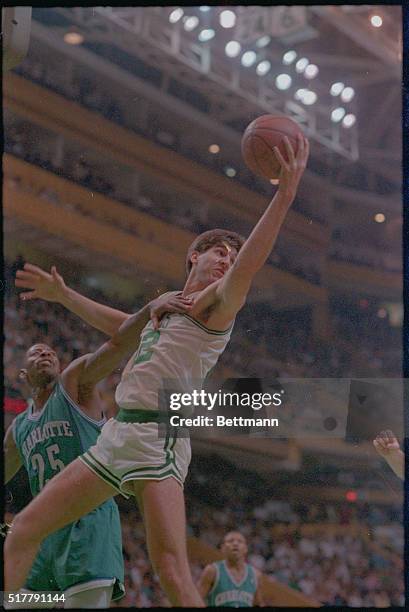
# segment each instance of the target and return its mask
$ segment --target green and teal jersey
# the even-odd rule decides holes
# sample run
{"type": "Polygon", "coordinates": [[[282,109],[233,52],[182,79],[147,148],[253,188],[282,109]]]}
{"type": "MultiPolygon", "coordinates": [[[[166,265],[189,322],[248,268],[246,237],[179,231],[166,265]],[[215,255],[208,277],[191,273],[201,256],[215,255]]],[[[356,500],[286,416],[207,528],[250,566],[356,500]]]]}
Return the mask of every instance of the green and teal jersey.
{"type": "Polygon", "coordinates": [[[237,583],[229,571],[225,560],[213,563],[216,569],[216,576],[214,584],[207,597],[207,605],[210,607],[252,607],[254,603],[255,594],[257,590],[257,577],[254,568],[250,565],[246,563],[244,576],[241,582],[237,583]]]}
{"type": "MultiPolygon", "coordinates": [[[[114,598],[122,596],[124,575],[120,520],[118,508],[113,497],[82,518],[47,537],[42,544],[26,584],[32,590],[55,590],[65,591],[83,583],[105,584],[107,580],[115,579],[114,598]]],[[[13,423],[13,433],[15,442],[28,475],[32,495],[36,496],[46,484],[50,480],[70,463],[95,444],[106,419],[102,418],[98,421],[91,419],[69,396],[59,379],[53,391],[41,411],[34,412],[33,401],[30,401],[27,409],[16,417],[13,423]]]]}

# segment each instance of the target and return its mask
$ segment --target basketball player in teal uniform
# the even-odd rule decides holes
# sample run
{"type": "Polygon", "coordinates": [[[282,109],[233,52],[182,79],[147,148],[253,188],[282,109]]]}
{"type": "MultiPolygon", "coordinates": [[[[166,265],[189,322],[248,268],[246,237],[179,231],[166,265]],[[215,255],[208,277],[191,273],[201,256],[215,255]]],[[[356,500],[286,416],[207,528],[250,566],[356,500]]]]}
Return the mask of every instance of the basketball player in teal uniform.
{"type": "MultiPolygon", "coordinates": [[[[5,584],[7,590],[18,590],[24,582],[38,546],[47,535],[82,516],[113,495],[115,490],[135,497],[142,512],[150,560],[172,605],[188,607],[203,607],[204,603],[193,582],[187,556],[186,525],[183,484],[187,474],[191,455],[190,440],[185,437],[171,436],[164,441],[158,435],[158,395],[165,379],[175,381],[178,391],[192,393],[198,379],[203,380],[214,366],[228,343],[237,313],[244,305],[254,277],[269,257],[288,211],[294,199],[307,162],[309,149],[308,141],[299,134],[296,154],[285,137],[286,160],[275,147],[275,153],[281,165],[278,191],[246,241],[234,232],[214,229],[197,237],[188,250],[186,263],[188,276],[181,295],[194,300],[188,315],[170,315],[159,322],[150,322],[143,331],[140,346],[125,368],[115,396],[120,409],[118,415],[105,424],[96,444],[51,481],[37,497],[15,518],[5,546],[5,584]],[[52,518],[43,511],[62,495],[68,495],[72,501],[69,505],[56,501],[52,518]]],[[[40,289],[57,278],[31,266],[18,275],[19,286],[32,290],[25,296],[57,300],[95,327],[110,334],[126,323],[129,315],[100,305],[66,288],[59,295],[42,293],[40,289]]]]}
{"type": "MultiPolygon", "coordinates": [[[[27,471],[32,495],[37,496],[48,481],[95,443],[106,420],[101,410],[99,397],[95,385],[118,365],[121,358],[135,347],[129,346],[129,340],[122,346],[118,335],[116,347],[110,351],[104,350],[76,359],[61,373],[59,360],[54,350],[46,344],[36,343],[26,353],[24,366],[19,375],[29,386],[31,398],[28,408],[15,418],[5,436],[5,475],[7,483],[23,465],[27,471]]],[[[109,608],[111,599],[122,598],[124,574],[119,511],[112,497],[78,520],[50,535],[43,541],[25,584],[25,592],[59,591],[65,595],[65,608],[109,608]]],[[[163,298],[150,304],[154,316],[160,316],[162,306],[171,311],[182,311],[182,301],[172,296],[165,303],[163,298]]],[[[147,310],[145,314],[135,315],[131,330],[134,346],[138,345],[140,332],[148,320],[147,310]]],[[[72,500],[68,497],[63,500],[68,507],[72,500]]],[[[52,504],[47,512],[53,513],[52,504]]]]}
{"type": "Polygon", "coordinates": [[[202,597],[206,600],[209,607],[244,607],[263,606],[263,601],[260,583],[260,572],[246,562],[246,557],[248,549],[245,537],[239,532],[233,531],[226,534],[221,547],[224,559],[220,561],[207,565],[202,574],[199,583],[199,591],[202,597]]]}

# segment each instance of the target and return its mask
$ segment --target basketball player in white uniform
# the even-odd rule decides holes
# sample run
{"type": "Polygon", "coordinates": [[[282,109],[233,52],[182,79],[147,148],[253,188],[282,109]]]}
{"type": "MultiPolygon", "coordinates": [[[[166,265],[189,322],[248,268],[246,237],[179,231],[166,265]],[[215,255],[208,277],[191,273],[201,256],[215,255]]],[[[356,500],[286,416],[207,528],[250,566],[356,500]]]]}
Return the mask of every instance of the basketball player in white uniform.
{"type": "MultiPolygon", "coordinates": [[[[236,314],[244,304],[254,276],[262,267],[270,254],[306,166],[309,149],[308,141],[300,136],[296,155],[286,138],[286,161],[275,148],[282,167],[278,191],[246,241],[232,231],[214,230],[198,236],[189,249],[187,256],[188,277],[181,296],[194,300],[188,316],[171,315],[160,320],[154,317],[143,330],[139,348],[126,367],[116,392],[119,414],[104,426],[96,445],[49,482],[42,491],[15,519],[6,541],[5,590],[17,591],[23,584],[40,542],[49,534],[78,518],[120,491],[125,496],[134,495],[142,512],[151,562],[172,605],[181,606],[203,607],[204,603],[193,582],[188,563],[185,532],[186,528],[183,486],[191,456],[189,439],[169,435],[165,440],[158,438],[158,393],[164,378],[172,380],[172,389],[177,384],[180,391],[192,392],[195,378],[203,379],[223,351],[229,339],[236,314]],[[46,511],[52,506],[52,516],[46,511]]],[[[26,299],[38,297],[58,301],[97,328],[111,335],[128,319],[129,315],[95,303],[67,288],[54,268],[51,275],[29,265],[18,276],[17,286],[29,288],[26,299]]]]}

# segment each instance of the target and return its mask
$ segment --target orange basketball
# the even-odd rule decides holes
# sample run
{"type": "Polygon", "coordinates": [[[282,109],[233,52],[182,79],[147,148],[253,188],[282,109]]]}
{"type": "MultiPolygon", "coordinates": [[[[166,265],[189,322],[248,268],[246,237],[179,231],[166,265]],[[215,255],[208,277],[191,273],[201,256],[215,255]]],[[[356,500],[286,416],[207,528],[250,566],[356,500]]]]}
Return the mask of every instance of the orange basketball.
{"type": "Polygon", "coordinates": [[[287,156],[284,139],[284,135],[288,137],[291,145],[296,153],[298,148],[297,139],[298,134],[302,133],[300,126],[293,120],[286,116],[264,115],[257,118],[250,123],[243,134],[241,145],[242,153],[245,162],[249,169],[257,175],[267,179],[277,179],[280,173],[281,167],[273,149],[274,145],[278,147],[285,160],[287,160],[287,156]]]}

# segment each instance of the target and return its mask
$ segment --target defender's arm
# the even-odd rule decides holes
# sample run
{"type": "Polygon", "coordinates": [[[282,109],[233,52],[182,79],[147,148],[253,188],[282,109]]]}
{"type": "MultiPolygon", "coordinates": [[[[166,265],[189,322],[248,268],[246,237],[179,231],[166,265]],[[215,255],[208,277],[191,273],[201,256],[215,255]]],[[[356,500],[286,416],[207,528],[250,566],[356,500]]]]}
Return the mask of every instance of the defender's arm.
{"type": "Polygon", "coordinates": [[[24,300],[39,298],[49,301],[59,303],[82,319],[91,326],[110,336],[114,334],[130,315],[121,311],[114,309],[89,299],[65,285],[64,279],[57,271],[55,265],[51,269],[51,273],[46,272],[37,266],[26,263],[23,270],[17,270],[15,286],[31,290],[20,294],[20,298],[24,300]]]}
{"type": "Polygon", "coordinates": [[[7,431],[5,435],[4,442],[4,449],[5,471],[5,483],[8,483],[23,465],[20,454],[17,448],[14,437],[13,432],[13,424],[11,424],[7,431]]]}
{"type": "Polygon", "coordinates": [[[201,575],[198,583],[198,587],[199,593],[204,600],[209,593],[213,586],[216,576],[216,568],[212,563],[206,566],[201,575]]]}

